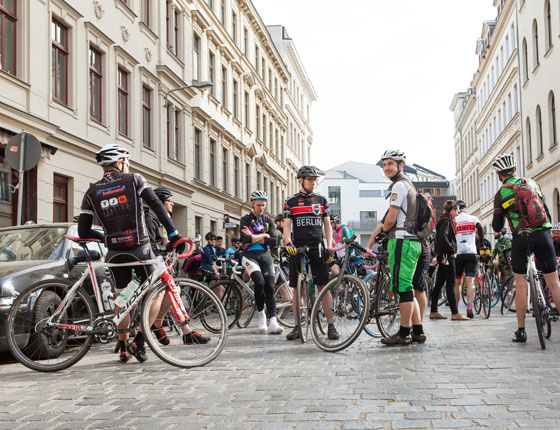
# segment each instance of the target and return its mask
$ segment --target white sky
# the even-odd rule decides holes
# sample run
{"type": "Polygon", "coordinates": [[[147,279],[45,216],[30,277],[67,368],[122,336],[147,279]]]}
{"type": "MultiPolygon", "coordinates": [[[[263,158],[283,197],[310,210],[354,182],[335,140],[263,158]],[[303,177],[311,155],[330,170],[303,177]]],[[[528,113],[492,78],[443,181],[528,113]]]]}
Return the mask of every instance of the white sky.
{"type": "Polygon", "coordinates": [[[293,41],[319,98],[311,108],[311,123],[314,133],[312,149],[312,163],[325,170],[347,161],[376,163],[385,149],[394,148],[405,150],[409,163],[416,163],[442,174],[451,179],[455,177],[455,164],[453,134],[453,117],[449,107],[455,93],[467,90],[478,67],[478,59],[475,53],[476,41],[480,36],[483,21],[495,19],[496,11],[490,0],[251,0],[266,25],[283,24],[293,41]]]}

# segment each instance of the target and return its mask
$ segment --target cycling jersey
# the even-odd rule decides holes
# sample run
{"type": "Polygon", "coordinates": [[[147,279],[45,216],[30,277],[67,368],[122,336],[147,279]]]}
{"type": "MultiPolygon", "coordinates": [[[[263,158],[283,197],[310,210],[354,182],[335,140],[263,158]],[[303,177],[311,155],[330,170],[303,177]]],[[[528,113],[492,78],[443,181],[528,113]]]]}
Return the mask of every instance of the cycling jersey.
{"type": "Polygon", "coordinates": [[[460,213],[455,219],[457,226],[456,236],[457,242],[457,254],[477,254],[476,238],[477,228],[477,224],[483,230],[477,217],[464,213],[460,213]]]}
{"type": "MultiPolygon", "coordinates": [[[[334,246],[335,248],[343,244],[343,239],[347,238],[351,238],[355,233],[349,227],[345,225],[341,225],[340,228],[333,230],[334,246]]],[[[340,260],[344,258],[345,254],[345,249],[340,249],[342,250],[336,251],[336,257],[340,260]]]]}
{"type": "Polygon", "coordinates": [[[388,232],[387,236],[389,239],[393,238],[417,240],[417,236],[407,230],[407,215],[409,208],[409,201],[411,204],[411,212],[415,212],[416,198],[415,188],[412,186],[408,187],[404,182],[409,180],[403,175],[400,179],[391,186],[390,205],[391,206],[399,208],[396,220],[395,226],[388,232]]]}
{"type": "Polygon", "coordinates": [[[251,212],[240,219],[241,240],[244,244],[243,251],[247,251],[266,250],[271,247],[276,246],[277,242],[276,233],[276,227],[274,221],[269,217],[265,215],[258,216],[251,212]],[[253,243],[251,235],[243,233],[244,227],[248,227],[251,231],[253,235],[269,234],[269,238],[265,239],[265,244],[253,243]]]}
{"type": "Polygon", "coordinates": [[[81,208],[81,213],[93,216],[97,216],[106,233],[106,244],[109,249],[116,250],[133,248],[148,243],[149,241],[140,194],[149,186],[144,178],[139,174],[116,171],[110,171],[105,173],[102,179],[91,186],[84,196],[81,208]]]}
{"type": "Polygon", "coordinates": [[[312,193],[308,194],[300,192],[285,200],[284,209],[284,217],[291,219],[292,223],[293,242],[296,246],[322,243],[323,235],[323,228],[324,218],[329,216],[329,204],[326,198],[318,194],[312,193]]]}

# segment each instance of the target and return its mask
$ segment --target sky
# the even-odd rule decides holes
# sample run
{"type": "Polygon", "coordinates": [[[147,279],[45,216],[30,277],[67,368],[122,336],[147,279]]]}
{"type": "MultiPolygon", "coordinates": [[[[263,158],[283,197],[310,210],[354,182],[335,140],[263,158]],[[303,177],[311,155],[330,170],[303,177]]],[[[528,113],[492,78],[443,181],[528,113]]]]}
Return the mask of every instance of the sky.
{"type": "Polygon", "coordinates": [[[455,177],[454,132],[453,115],[449,108],[455,93],[467,90],[478,67],[478,58],[475,53],[476,43],[481,34],[483,21],[495,19],[497,12],[490,0],[252,0],[265,25],[284,25],[297,50],[318,97],[311,109],[311,125],[314,134],[310,161],[325,171],[349,160],[375,164],[386,149],[400,149],[406,152],[408,162],[421,165],[451,179],[455,177]]]}

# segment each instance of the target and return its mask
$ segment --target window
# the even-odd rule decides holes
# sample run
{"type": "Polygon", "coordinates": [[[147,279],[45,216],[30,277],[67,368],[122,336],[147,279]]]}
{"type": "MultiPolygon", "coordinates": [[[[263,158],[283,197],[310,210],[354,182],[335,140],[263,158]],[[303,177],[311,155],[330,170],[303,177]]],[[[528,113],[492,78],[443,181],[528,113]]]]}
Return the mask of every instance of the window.
{"type": "Polygon", "coordinates": [[[173,43],[172,52],[177,56],[178,56],[179,50],[178,51],[179,45],[179,31],[180,15],[179,10],[175,8],[174,11],[173,35],[173,43]]]}
{"type": "Polygon", "coordinates": [[[377,220],[377,212],[375,211],[360,211],[360,222],[363,223],[369,223],[376,222],[377,220]]]}
{"type": "Polygon", "coordinates": [[[193,42],[193,81],[198,81],[200,78],[200,37],[195,34],[194,33],[193,42]]]}
{"type": "Polygon", "coordinates": [[[359,193],[359,197],[382,197],[382,190],[360,190],[359,193]]]}
{"type": "Polygon", "coordinates": [[[68,178],[55,174],[53,181],[53,222],[68,222],[68,178]]]}
{"type": "Polygon", "coordinates": [[[222,188],[224,192],[228,192],[228,167],[229,155],[228,150],[224,148],[223,150],[222,159],[222,188]]]}
{"type": "Polygon", "coordinates": [[[267,146],[267,121],[266,116],[263,111],[262,120],[262,127],[263,131],[262,135],[262,139],[265,147],[267,146]]]}
{"type": "Polygon", "coordinates": [[[222,105],[227,108],[227,69],[224,67],[222,67],[222,78],[221,85],[222,101],[222,105]]]}
{"type": "Polygon", "coordinates": [[[338,186],[334,186],[332,187],[328,187],[328,196],[329,204],[338,207],[340,207],[341,199],[341,194],[340,187],[338,186]]]}
{"type": "Polygon", "coordinates": [[[0,0],[0,57],[1,69],[6,72],[15,75],[16,73],[16,24],[17,20],[16,9],[16,0],[0,0]]]}
{"type": "Polygon", "coordinates": [[[211,88],[210,89],[210,94],[213,95],[215,94],[214,91],[215,84],[214,79],[215,58],[215,57],[213,53],[209,52],[208,71],[208,80],[213,84],[211,88]]]}
{"type": "Polygon", "coordinates": [[[152,92],[150,88],[144,85],[142,89],[143,111],[143,145],[148,148],[151,148],[151,94],[152,92]]]}
{"type": "Polygon", "coordinates": [[[260,129],[260,108],[257,104],[256,107],[256,124],[255,122],[256,134],[257,138],[261,138],[260,129]]]}
{"type": "Polygon", "coordinates": [[[539,51],[538,40],[539,42],[538,33],[538,29],[537,22],[535,19],[533,22],[533,33],[532,31],[533,39],[533,65],[534,69],[538,66],[540,61],[539,58],[539,51]]]}
{"type": "Polygon", "coordinates": [[[168,105],[167,110],[167,151],[168,157],[175,160],[179,160],[179,155],[180,149],[179,145],[181,134],[181,111],[177,109],[170,105],[168,105]]]}
{"type": "Polygon", "coordinates": [[[201,131],[195,128],[195,134],[194,157],[194,178],[201,180],[201,143],[202,135],[201,131]]]}
{"type": "Polygon", "coordinates": [[[68,47],[68,29],[62,24],[53,18],[51,25],[52,51],[52,95],[54,99],[66,105],[68,104],[68,58],[69,54],[68,47]]]}
{"type": "Polygon", "coordinates": [[[102,122],[102,86],[103,82],[102,63],[102,54],[90,45],[89,52],[89,60],[90,82],[90,118],[96,121],[102,122]]]}
{"type": "Polygon", "coordinates": [[[243,46],[243,51],[246,56],[247,56],[248,52],[248,32],[247,28],[244,28],[244,33],[243,31],[244,36],[244,40],[243,41],[244,45],[243,46]]]}
{"type": "Polygon", "coordinates": [[[260,171],[257,171],[256,185],[256,189],[259,190],[261,190],[261,176],[262,176],[260,171]]]}
{"type": "Polygon", "coordinates": [[[249,126],[248,119],[249,121],[249,93],[247,92],[245,92],[244,101],[244,126],[247,127],[249,126]]]}
{"type": "Polygon", "coordinates": [[[234,195],[235,197],[239,197],[239,173],[240,161],[238,156],[234,156],[234,195]]]}
{"type": "Polygon", "coordinates": [[[233,42],[236,43],[237,43],[237,15],[236,13],[232,11],[232,19],[231,28],[232,34],[231,32],[233,42]]]}
{"type": "Polygon", "coordinates": [[[526,128],[525,126],[526,133],[527,153],[527,161],[529,165],[530,163],[531,165],[533,156],[532,155],[532,150],[531,131],[531,127],[530,120],[528,117],[526,120],[526,128]]]}
{"type": "Polygon", "coordinates": [[[128,73],[124,70],[122,68],[118,68],[118,132],[124,136],[128,136],[128,73]]]}
{"type": "Polygon", "coordinates": [[[247,163],[245,165],[245,198],[248,202],[250,198],[250,165],[251,164],[247,163]]]}
{"type": "Polygon", "coordinates": [[[225,0],[221,0],[220,7],[220,20],[223,26],[224,24],[225,26],[225,0]]]}
{"type": "Polygon", "coordinates": [[[255,45],[255,69],[258,74],[259,72],[259,50],[258,46],[255,45]]]}
{"type": "Polygon", "coordinates": [[[554,93],[551,91],[549,95],[549,113],[550,135],[550,147],[556,146],[558,142],[557,137],[557,126],[556,117],[555,100],[554,93]]]}
{"type": "Polygon", "coordinates": [[[212,220],[211,222],[210,220],[210,231],[215,232],[217,231],[217,225],[216,221],[212,220]]]}
{"type": "Polygon", "coordinates": [[[195,216],[195,235],[202,235],[202,217],[200,216],[195,216]]]}
{"type": "Polygon", "coordinates": [[[233,79],[233,107],[232,105],[233,110],[233,114],[234,118],[238,119],[238,89],[239,85],[237,81],[233,79]]]}
{"type": "Polygon", "coordinates": [[[209,180],[210,185],[215,186],[216,184],[215,176],[216,170],[216,141],[212,139],[210,139],[210,151],[209,162],[210,182],[209,180]]]}
{"type": "Polygon", "coordinates": [[[167,153],[169,157],[172,152],[171,139],[172,139],[171,120],[171,118],[172,106],[169,102],[167,105],[166,112],[166,139],[167,153]]]}
{"type": "Polygon", "coordinates": [[[527,42],[525,38],[524,38],[522,42],[522,47],[523,67],[523,74],[524,82],[528,80],[529,76],[528,71],[528,57],[527,42]]]}
{"type": "Polygon", "coordinates": [[[142,20],[146,26],[151,27],[152,21],[152,9],[151,11],[152,4],[152,0],[140,0],[142,1],[142,5],[141,16],[142,20]]]}
{"type": "Polygon", "coordinates": [[[553,46],[552,39],[551,15],[551,13],[550,2],[547,0],[545,4],[545,22],[546,44],[546,50],[548,50],[553,46]]]}
{"type": "Polygon", "coordinates": [[[541,108],[538,104],[536,110],[537,133],[537,147],[538,151],[537,153],[537,157],[541,156],[544,153],[543,148],[543,141],[542,122],[541,108]]]}

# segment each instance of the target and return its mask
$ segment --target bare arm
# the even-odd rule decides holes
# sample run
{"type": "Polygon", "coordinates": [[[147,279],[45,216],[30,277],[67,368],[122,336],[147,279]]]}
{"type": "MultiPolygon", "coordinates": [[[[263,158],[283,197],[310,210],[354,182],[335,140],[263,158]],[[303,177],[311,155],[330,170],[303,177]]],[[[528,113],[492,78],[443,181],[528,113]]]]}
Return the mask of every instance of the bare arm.
{"type": "Polygon", "coordinates": [[[385,221],[383,225],[383,231],[386,232],[390,231],[391,229],[395,227],[399,209],[399,207],[395,206],[390,206],[389,210],[386,217],[385,221]]]}
{"type": "Polygon", "coordinates": [[[384,226],[384,224],[383,223],[379,223],[375,228],[371,235],[370,236],[369,240],[366,246],[366,249],[371,249],[375,240],[375,238],[382,230],[384,226]]]}
{"type": "Polygon", "coordinates": [[[324,226],[324,231],[327,243],[327,248],[331,248],[332,246],[333,235],[332,232],[332,228],[329,215],[323,218],[324,223],[323,228],[324,226]]]}
{"type": "Polygon", "coordinates": [[[283,236],[285,244],[291,243],[291,239],[292,225],[291,219],[286,217],[284,220],[283,236]]]}

